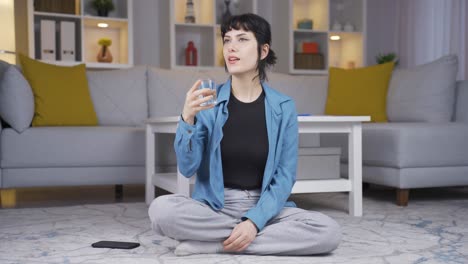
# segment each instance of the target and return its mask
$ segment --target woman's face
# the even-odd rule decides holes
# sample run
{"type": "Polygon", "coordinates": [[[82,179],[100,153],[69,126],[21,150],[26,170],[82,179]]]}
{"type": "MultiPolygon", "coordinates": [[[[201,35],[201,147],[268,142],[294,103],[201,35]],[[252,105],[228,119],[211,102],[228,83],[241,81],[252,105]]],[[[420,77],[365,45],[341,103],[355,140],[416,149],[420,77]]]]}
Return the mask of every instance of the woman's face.
{"type": "Polygon", "coordinates": [[[251,73],[249,72],[255,73],[256,72],[258,56],[257,50],[258,44],[256,39],[253,33],[249,31],[239,30],[232,29],[225,34],[223,41],[223,54],[226,65],[229,73],[233,75],[238,74],[251,73]]]}

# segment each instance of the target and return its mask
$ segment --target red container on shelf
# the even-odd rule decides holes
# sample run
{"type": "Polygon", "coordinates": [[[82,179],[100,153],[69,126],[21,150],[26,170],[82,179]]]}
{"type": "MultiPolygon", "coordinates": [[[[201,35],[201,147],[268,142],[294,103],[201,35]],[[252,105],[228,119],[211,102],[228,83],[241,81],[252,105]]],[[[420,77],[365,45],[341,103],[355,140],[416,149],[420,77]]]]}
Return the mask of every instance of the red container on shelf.
{"type": "Polygon", "coordinates": [[[317,42],[303,42],[303,44],[302,49],[303,53],[318,53],[319,51],[319,47],[317,42]]]}
{"type": "Polygon", "coordinates": [[[194,41],[189,41],[186,49],[185,50],[185,64],[188,66],[195,66],[199,63],[197,63],[198,58],[197,54],[197,50],[193,42],[194,41]]]}

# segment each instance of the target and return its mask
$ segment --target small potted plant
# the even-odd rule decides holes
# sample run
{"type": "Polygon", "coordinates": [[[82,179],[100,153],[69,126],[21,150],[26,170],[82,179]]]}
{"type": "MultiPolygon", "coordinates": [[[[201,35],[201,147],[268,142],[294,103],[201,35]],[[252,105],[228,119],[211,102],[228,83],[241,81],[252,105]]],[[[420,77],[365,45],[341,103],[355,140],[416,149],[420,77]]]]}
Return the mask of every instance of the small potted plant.
{"type": "Polygon", "coordinates": [[[99,39],[98,43],[101,47],[101,48],[97,56],[97,61],[100,62],[105,62],[109,63],[112,62],[113,58],[109,48],[111,46],[112,42],[112,40],[108,38],[102,38],[100,39],[99,39]]]}
{"type": "Polygon", "coordinates": [[[114,10],[115,8],[114,4],[112,0],[93,0],[92,3],[93,8],[97,10],[98,16],[100,16],[107,17],[109,12],[114,10]]]}
{"type": "Polygon", "coordinates": [[[395,62],[395,66],[397,66],[399,62],[398,58],[396,54],[396,53],[391,52],[389,53],[379,53],[376,57],[376,62],[379,64],[381,64],[389,62],[395,62]]]}

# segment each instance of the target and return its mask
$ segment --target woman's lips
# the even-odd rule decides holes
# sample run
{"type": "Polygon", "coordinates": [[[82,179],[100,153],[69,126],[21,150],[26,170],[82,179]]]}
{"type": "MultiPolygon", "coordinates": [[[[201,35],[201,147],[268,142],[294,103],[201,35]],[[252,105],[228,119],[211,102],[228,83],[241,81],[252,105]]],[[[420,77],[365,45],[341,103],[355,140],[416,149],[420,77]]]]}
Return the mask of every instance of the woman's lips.
{"type": "Polygon", "coordinates": [[[228,58],[228,62],[231,64],[233,64],[240,60],[238,57],[233,56],[229,56],[228,58]]]}

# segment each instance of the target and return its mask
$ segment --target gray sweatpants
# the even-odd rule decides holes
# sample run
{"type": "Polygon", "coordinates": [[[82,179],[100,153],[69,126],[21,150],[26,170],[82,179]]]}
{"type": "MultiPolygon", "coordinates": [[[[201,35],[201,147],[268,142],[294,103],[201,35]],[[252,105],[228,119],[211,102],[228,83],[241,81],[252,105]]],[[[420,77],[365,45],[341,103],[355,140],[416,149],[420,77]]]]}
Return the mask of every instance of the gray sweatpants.
{"type": "MultiPolygon", "coordinates": [[[[160,196],[151,203],[149,213],[153,230],[159,235],[169,237],[179,241],[208,241],[221,243],[229,237],[234,227],[241,222],[241,217],[258,202],[260,191],[247,191],[225,188],[225,207],[219,211],[212,210],[210,206],[185,196],[177,194],[160,196]]],[[[247,254],[268,255],[310,255],[330,252],[337,247],[341,239],[340,227],[333,219],[321,213],[295,208],[285,207],[275,218],[271,219],[257,235],[255,239],[243,253],[247,254]]]]}

